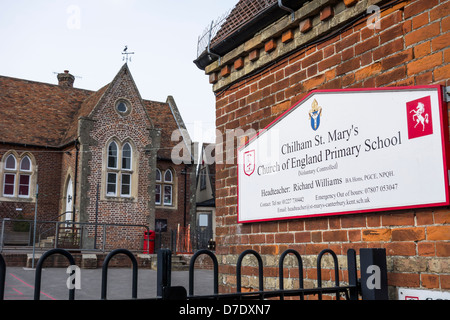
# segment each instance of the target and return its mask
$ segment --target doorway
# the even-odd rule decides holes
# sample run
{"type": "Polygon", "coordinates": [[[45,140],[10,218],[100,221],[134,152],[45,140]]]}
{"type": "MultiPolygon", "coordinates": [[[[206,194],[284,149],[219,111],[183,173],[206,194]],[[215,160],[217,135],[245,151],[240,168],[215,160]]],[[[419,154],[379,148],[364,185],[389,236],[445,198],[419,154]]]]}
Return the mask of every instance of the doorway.
{"type": "Polygon", "coordinates": [[[70,221],[72,220],[73,202],[73,185],[71,177],[69,177],[66,188],[65,204],[64,215],[64,220],[66,221],[70,221]]]}
{"type": "Polygon", "coordinates": [[[212,212],[208,212],[204,211],[206,212],[198,212],[197,219],[197,230],[196,234],[197,240],[197,245],[198,249],[207,249],[208,247],[208,242],[213,238],[212,217],[212,212]]]}

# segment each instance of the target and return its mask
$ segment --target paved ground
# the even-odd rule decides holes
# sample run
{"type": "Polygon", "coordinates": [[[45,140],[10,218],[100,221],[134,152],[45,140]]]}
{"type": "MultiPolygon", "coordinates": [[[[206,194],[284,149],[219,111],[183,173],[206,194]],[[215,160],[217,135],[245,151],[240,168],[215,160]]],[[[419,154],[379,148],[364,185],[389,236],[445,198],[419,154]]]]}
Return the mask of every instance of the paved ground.
{"type": "MultiPolygon", "coordinates": [[[[4,295],[5,300],[33,300],[34,295],[35,277],[35,270],[19,267],[7,267],[6,272],[5,294],[4,295]]],[[[44,268],[42,272],[41,291],[40,300],[67,300],[69,296],[69,291],[67,287],[67,282],[69,275],[66,268],[44,268]]],[[[109,268],[108,271],[107,299],[131,299],[132,292],[131,288],[132,278],[131,268],[109,268]]],[[[102,268],[97,269],[80,269],[81,281],[81,288],[75,291],[75,300],[100,300],[101,294],[102,268]]],[[[149,269],[138,269],[138,298],[152,298],[156,297],[156,292],[157,272],[149,269]]],[[[194,286],[196,295],[213,293],[213,275],[212,271],[206,270],[195,270],[194,279],[195,281],[194,286]]],[[[184,286],[188,292],[189,280],[188,271],[172,271],[172,286],[184,286]]]]}

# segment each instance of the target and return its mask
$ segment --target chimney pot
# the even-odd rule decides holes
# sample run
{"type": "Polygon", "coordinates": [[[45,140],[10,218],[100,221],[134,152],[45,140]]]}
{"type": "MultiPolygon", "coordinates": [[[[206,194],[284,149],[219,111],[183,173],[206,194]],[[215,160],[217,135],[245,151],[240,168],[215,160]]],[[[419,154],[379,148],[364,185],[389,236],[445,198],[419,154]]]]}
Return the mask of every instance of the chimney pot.
{"type": "Polygon", "coordinates": [[[57,76],[58,81],[58,85],[65,87],[73,87],[73,82],[74,84],[75,77],[69,73],[69,70],[64,70],[64,73],[59,73],[57,76]]]}

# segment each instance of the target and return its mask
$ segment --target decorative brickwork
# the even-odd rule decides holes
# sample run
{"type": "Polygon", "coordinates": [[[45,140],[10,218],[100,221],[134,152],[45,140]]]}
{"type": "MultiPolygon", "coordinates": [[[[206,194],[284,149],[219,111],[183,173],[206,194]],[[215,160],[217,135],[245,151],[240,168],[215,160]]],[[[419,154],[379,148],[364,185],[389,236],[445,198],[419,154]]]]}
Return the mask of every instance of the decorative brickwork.
{"type": "MultiPolygon", "coordinates": [[[[168,231],[178,228],[178,224],[190,224],[195,212],[195,198],[191,196],[195,187],[195,171],[191,162],[176,164],[172,161],[171,151],[180,142],[171,140],[172,133],[176,130],[186,128],[173,98],[169,96],[166,102],[157,102],[142,99],[126,63],[110,84],[95,92],[73,88],[73,77],[67,71],[58,75],[59,85],[52,85],[0,76],[0,134],[2,138],[0,152],[0,161],[4,161],[4,155],[11,152],[20,157],[26,151],[33,159],[31,182],[31,193],[29,197],[3,196],[3,179],[0,179],[0,218],[18,218],[33,219],[36,205],[35,189],[39,184],[39,193],[37,210],[38,220],[61,221],[67,218],[65,211],[75,211],[71,219],[77,222],[144,225],[155,230],[155,219],[166,219],[168,231]],[[155,168],[162,170],[171,169],[173,173],[171,206],[155,206],[155,168]],[[119,147],[116,163],[110,167],[108,146],[111,141],[115,141],[119,147]],[[67,204],[69,179],[72,181],[72,194],[70,204],[67,204]],[[122,148],[126,143],[132,150],[127,154],[122,148]],[[119,109],[118,102],[125,103],[119,109]],[[126,161],[121,156],[126,154],[126,161]]],[[[96,235],[96,247],[101,248],[106,234],[106,248],[111,249],[120,247],[132,250],[142,250],[144,231],[142,227],[111,227],[105,230],[100,226],[95,234],[95,228],[89,226],[83,231],[82,248],[93,248],[96,235]]],[[[184,136],[184,144],[189,144],[189,137],[184,136]]],[[[186,151],[190,151],[190,146],[186,145],[186,151]]],[[[0,177],[4,175],[0,168],[0,177]]]]}
{"type": "MultiPolygon", "coordinates": [[[[243,47],[248,54],[244,68],[232,71],[227,78],[219,78],[213,87],[216,94],[216,125],[222,136],[217,138],[217,150],[225,150],[226,131],[238,129],[259,131],[264,128],[313,89],[364,88],[432,84],[449,85],[450,50],[449,46],[450,24],[449,1],[395,1],[391,6],[382,6],[389,1],[311,1],[296,12],[295,21],[291,22],[289,15],[266,27],[249,40],[224,55],[220,62],[228,64],[238,55],[242,58],[243,47]],[[368,15],[355,20],[358,12],[364,13],[371,2],[384,8],[380,11],[379,28],[368,23],[368,15]],[[253,58],[263,45],[278,33],[276,50],[262,52],[258,59],[253,58]],[[281,37],[288,30],[294,29],[294,39],[287,42],[281,37]],[[345,28],[332,33],[350,21],[354,21],[345,28]]],[[[450,253],[450,213],[447,207],[431,209],[370,213],[339,216],[244,224],[237,224],[237,183],[236,154],[234,154],[234,164],[216,163],[217,252],[220,256],[221,292],[234,292],[236,285],[235,267],[237,255],[246,249],[253,249],[261,253],[269,272],[265,272],[264,289],[277,289],[277,263],[279,255],[287,248],[297,249],[303,258],[306,287],[316,281],[315,256],[327,247],[344,256],[349,248],[355,249],[373,247],[386,248],[388,257],[388,281],[391,288],[390,297],[396,298],[396,287],[409,287],[449,291],[450,287],[449,257],[450,253]]],[[[242,282],[248,291],[258,287],[257,267],[250,261],[243,272],[242,282]]],[[[298,284],[296,269],[292,267],[289,271],[289,285],[295,289],[298,284]]],[[[219,72],[217,60],[205,68],[207,75],[219,72]]],[[[322,279],[333,280],[332,262],[322,274],[322,279]]],[[[224,160],[227,155],[223,152],[215,155],[224,160]]],[[[346,280],[347,274],[343,271],[339,278],[346,280]]],[[[237,147],[246,139],[238,139],[237,147]]],[[[287,264],[294,266],[294,259],[287,264]]]]}
{"type": "MultiPolygon", "coordinates": [[[[95,124],[89,132],[84,132],[80,141],[83,147],[87,144],[84,135],[88,135],[89,151],[89,172],[86,177],[87,183],[82,186],[81,201],[85,206],[82,210],[86,216],[86,222],[93,222],[97,219],[101,223],[140,224],[146,225],[151,224],[155,219],[149,215],[152,203],[149,192],[150,177],[153,173],[152,164],[154,169],[156,161],[152,163],[150,159],[151,154],[145,152],[145,147],[153,144],[147,130],[153,127],[127,68],[122,68],[89,116],[89,120],[95,124]],[[120,142],[130,141],[132,148],[132,164],[131,168],[133,172],[131,179],[132,189],[136,190],[130,197],[108,196],[106,189],[107,144],[113,138],[120,142]],[[131,111],[129,115],[123,116],[116,111],[114,107],[118,99],[125,99],[130,102],[131,111]],[[100,199],[98,205],[98,215],[96,218],[96,194],[98,183],[100,187],[100,199]]],[[[136,241],[136,235],[130,235],[129,237],[111,236],[116,242],[115,247],[138,249],[140,243],[136,241]]],[[[87,163],[84,159],[85,153],[81,157],[81,163],[87,163]]],[[[120,185],[117,185],[117,193],[120,189],[120,185]]],[[[112,232],[117,230],[108,230],[112,232]]]]}

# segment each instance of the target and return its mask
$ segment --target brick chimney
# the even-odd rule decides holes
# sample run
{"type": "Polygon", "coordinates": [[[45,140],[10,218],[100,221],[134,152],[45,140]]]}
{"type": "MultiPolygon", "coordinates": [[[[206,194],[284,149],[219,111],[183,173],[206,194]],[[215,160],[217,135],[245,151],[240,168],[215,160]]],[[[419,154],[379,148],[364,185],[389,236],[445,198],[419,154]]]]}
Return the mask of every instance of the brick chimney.
{"type": "Polygon", "coordinates": [[[60,86],[69,87],[73,87],[73,85],[75,77],[69,73],[69,70],[64,70],[64,73],[60,73],[57,75],[58,83],[60,86]]]}

